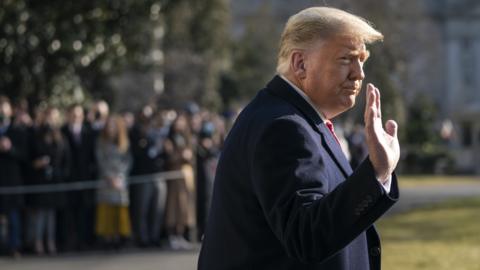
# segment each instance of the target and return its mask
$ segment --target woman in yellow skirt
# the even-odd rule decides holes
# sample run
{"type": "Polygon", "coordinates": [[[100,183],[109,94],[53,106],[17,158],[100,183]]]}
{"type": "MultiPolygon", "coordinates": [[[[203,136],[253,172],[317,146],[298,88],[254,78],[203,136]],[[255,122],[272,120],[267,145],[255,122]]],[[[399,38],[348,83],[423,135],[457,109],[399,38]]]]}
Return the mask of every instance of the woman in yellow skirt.
{"type": "Polygon", "coordinates": [[[98,162],[101,186],[97,191],[96,235],[108,245],[118,246],[125,240],[131,236],[131,224],[129,214],[129,197],[127,183],[127,177],[131,162],[131,158],[129,150],[128,132],[124,120],[119,116],[111,116],[107,121],[100,135],[97,143],[96,156],[98,162]]]}

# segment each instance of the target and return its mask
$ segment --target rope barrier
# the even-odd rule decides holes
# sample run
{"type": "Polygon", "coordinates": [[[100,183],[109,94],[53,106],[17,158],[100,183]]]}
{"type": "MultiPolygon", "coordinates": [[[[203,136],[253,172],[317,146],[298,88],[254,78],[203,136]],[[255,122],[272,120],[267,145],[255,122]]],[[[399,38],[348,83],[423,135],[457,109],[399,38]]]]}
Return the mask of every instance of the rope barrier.
{"type": "MultiPolygon", "coordinates": [[[[44,193],[57,192],[74,191],[92,189],[96,189],[103,187],[103,183],[98,180],[90,180],[88,181],[75,182],[67,183],[49,184],[35,185],[13,186],[5,187],[0,187],[0,195],[14,195],[21,194],[44,193]]],[[[185,176],[182,171],[178,170],[179,171],[170,171],[144,175],[132,176],[127,177],[127,185],[132,185],[153,182],[168,181],[181,179],[185,176]]]]}

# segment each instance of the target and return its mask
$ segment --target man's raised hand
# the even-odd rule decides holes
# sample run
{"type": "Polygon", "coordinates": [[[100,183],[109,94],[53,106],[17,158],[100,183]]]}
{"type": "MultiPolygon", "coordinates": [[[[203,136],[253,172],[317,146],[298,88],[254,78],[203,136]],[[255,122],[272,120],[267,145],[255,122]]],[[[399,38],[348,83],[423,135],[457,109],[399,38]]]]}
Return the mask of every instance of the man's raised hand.
{"type": "Polygon", "coordinates": [[[366,90],[366,105],[364,117],[366,138],[370,160],[374,168],[377,177],[382,183],[386,181],[392,173],[397,165],[400,155],[400,148],[397,134],[398,124],[393,120],[388,120],[385,124],[385,129],[383,128],[381,110],[380,91],[374,85],[369,83],[366,90]]]}

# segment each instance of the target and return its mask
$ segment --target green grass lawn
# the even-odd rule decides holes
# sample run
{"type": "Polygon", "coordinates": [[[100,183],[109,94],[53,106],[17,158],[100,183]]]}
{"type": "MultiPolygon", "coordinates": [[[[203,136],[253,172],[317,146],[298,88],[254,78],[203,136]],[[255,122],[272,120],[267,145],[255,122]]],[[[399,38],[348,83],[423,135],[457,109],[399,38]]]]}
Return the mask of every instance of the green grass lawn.
{"type": "Polygon", "coordinates": [[[399,185],[402,187],[412,187],[423,186],[444,185],[467,184],[476,183],[480,184],[480,178],[473,176],[464,176],[442,175],[399,175],[399,185]]]}
{"type": "Polygon", "coordinates": [[[419,209],[403,214],[396,215],[382,220],[377,224],[382,238],[382,269],[391,270],[452,270],[480,270],[480,198],[453,200],[432,206],[419,209]]]}

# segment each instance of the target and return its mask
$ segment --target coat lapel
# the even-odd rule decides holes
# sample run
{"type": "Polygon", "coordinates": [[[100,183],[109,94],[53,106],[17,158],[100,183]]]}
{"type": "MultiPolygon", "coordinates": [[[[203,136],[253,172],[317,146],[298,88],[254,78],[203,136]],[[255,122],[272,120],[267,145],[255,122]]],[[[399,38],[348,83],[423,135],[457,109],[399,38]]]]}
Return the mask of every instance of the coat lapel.
{"type": "Polygon", "coordinates": [[[318,127],[322,134],[324,139],[322,142],[325,148],[333,158],[337,164],[341,169],[345,177],[347,177],[352,174],[352,169],[339,144],[333,136],[333,135],[323,122],[318,127]]]}
{"type": "Polygon", "coordinates": [[[298,109],[316,132],[320,133],[323,139],[322,144],[331,157],[345,176],[348,177],[352,172],[351,166],[342,151],[340,146],[314,108],[287,83],[287,82],[277,75],[267,84],[267,91],[287,101],[298,109]]]}

